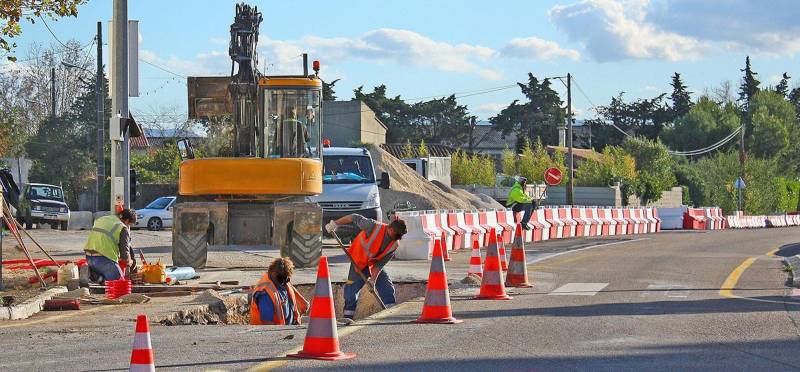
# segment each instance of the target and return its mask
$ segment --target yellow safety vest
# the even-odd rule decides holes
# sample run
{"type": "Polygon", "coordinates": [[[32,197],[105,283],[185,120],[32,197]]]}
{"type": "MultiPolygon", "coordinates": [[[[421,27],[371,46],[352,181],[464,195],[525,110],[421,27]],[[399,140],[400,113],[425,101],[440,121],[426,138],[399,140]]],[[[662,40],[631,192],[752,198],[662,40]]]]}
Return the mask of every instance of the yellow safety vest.
{"type": "Polygon", "coordinates": [[[116,262],[118,261],[120,256],[119,247],[120,236],[124,225],[119,218],[113,215],[109,215],[100,218],[95,221],[86,243],[84,249],[94,251],[116,262]]]}

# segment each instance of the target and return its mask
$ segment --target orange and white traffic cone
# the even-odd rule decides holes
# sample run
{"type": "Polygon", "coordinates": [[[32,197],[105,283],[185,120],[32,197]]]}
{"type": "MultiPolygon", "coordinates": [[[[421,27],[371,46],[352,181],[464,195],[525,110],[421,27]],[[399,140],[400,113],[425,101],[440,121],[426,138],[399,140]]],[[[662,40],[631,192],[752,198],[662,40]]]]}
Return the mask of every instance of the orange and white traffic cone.
{"type": "Polygon", "coordinates": [[[501,260],[501,267],[502,271],[508,271],[508,266],[506,254],[505,243],[503,239],[502,234],[498,234],[497,238],[498,254],[501,260]]]}
{"type": "MultiPolygon", "coordinates": [[[[451,261],[447,248],[448,247],[447,240],[447,236],[446,232],[443,231],[441,237],[441,243],[444,260],[445,261],[451,261]]],[[[434,246],[434,250],[435,252],[435,248],[434,246]]]]}
{"type": "Polygon", "coordinates": [[[443,257],[444,245],[437,241],[434,248],[425,298],[421,316],[413,322],[418,323],[426,323],[449,324],[460,323],[463,321],[453,318],[446,273],[443,257]]]}
{"type": "Polygon", "coordinates": [[[480,248],[477,241],[473,241],[472,255],[471,256],[469,269],[467,275],[471,274],[479,277],[483,277],[482,263],[482,259],[481,255],[480,248]]]}
{"type": "Polygon", "coordinates": [[[331,285],[329,274],[328,261],[327,256],[320,256],[314,297],[311,303],[308,326],[303,348],[299,353],[287,355],[291,357],[308,359],[329,360],[340,360],[354,358],[355,353],[344,353],[340,350],[331,285]]]}
{"type": "Polygon", "coordinates": [[[498,256],[497,239],[497,235],[492,228],[489,238],[489,244],[488,244],[481,285],[479,293],[474,299],[501,300],[509,300],[513,298],[506,294],[501,268],[500,257],[498,256]]]}
{"type": "Polygon", "coordinates": [[[154,359],[154,355],[151,344],[148,320],[145,314],[138,315],[135,330],[134,341],[131,355],[129,371],[134,372],[155,371],[154,359]]]}
{"type": "Polygon", "coordinates": [[[505,285],[509,287],[529,288],[533,287],[528,280],[527,264],[525,254],[524,242],[522,236],[521,227],[518,223],[516,227],[512,247],[509,269],[507,273],[505,285]]]}

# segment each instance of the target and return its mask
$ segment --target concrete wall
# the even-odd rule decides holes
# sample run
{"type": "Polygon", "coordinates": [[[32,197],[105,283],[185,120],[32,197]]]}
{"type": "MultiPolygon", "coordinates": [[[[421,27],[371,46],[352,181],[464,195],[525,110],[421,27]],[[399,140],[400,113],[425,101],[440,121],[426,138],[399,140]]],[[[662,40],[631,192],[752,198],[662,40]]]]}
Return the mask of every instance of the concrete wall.
{"type": "MultiPolygon", "coordinates": [[[[621,195],[618,187],[574,187],[574,204],[588,206],[621,206],[621,195]]],[[[547,187],[547,197],[541,205],[567,205],[566,194],[566,186],[557,186],[555,187],[547,187]]]]}
{"type": "Polygon", "coordinates": [[[32,160],[23,157],[19,158],[11,157],[9,158],[0,158],[0,160],[6,163],[12,175],[14,180],[19,188],[22,189],[23,186],[29,182],[29,175],[33,164],[32,160]]]}
{"type": "Polygon", "coordinates": [[[427,175],[427,179],[432,181],[435,180],[447,186],[451,186],[451,157],[428,157],[427,175]]]}
{"type": "MultiPolygon", "coordinates": [[[[661,207],[668,208],[676,208],[682,206],[682,196],[683,191],[681,187],[674,187],[669,190],[662,192],[661,198],[656,201],[648,203],[647,206],[661,207]]],[[[629,199],[629,206],[641,206],[639,198],[635,196],[631,196],[629,199]]]]}
{"type": "Polygon", "coordinates": [[[386,129],[368,106],[360,101],[329,101],[323,102],[323,138],[327,138],[331,140],[333,146],[348,147],[354,142],[371,143],[377,146],[386,143],[386,129]]]}

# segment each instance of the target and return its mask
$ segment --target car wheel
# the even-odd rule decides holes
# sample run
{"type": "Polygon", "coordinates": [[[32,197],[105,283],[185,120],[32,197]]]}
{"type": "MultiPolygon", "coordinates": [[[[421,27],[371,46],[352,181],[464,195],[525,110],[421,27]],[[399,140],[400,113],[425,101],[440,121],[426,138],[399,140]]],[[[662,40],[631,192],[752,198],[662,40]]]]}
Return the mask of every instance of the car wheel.
{"type": "Polygon", "coordinates": [[[54,222],[50,224],[51,228],[51,229],[55,230],[59,228],[59,223],[55,222],[54,222]]]}
{"type": "Polygon", "coordinates": [[[33,229],[33,224],[30,218],[27,218],[23,221],[25,221],[25,228],[26,230],[30,230],[33,229]]]}
{"type": "Polygon", "coordinates": [[[147,226],[148,230],[153,231],[158,231],[162,229],[163,225],[163,223],[161,219],[157,217],[153,217],[148,220],[147,226]]]}
{"type": "Polygon", "coordinates": [[[65,231],[68,229],[68,223],[67,221],[63,221],[61,222],[60,223],[60,230],[65,231]]]}

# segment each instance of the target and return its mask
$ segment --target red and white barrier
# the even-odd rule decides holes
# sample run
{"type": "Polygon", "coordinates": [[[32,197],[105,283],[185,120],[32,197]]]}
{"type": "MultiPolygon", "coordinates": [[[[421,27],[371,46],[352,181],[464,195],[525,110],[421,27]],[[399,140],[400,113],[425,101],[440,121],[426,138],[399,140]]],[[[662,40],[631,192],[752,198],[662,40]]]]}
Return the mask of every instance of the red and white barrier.
{"type": "Polygon", "coordinates": [[[571,217],[571,212],[569,207],[560,207],[556,208],[558,215],[559,220],[565,223],[564,234],[566,234],[565,238],[566,237],[577,237],[577,227],[578,223],[573,219],[571,217]]]}
{"type": "Polygon", "coordinates": [[[476,211],[472,211],[468,212],[465,212],[465,222],[472,230],[472,235],[471,239],[470,244],[474,241],[478,242],[478,246],[482,247],[486,245],[484,243],[486,235],[489,232],[479,223],[479,213],[476,211]]]}
{"type": "Polygon", "coordinates": [[[529,231],[531,235],[531,241],[545,241],[550,239],[550,234],[552,226],[545,218],[545,210],[540,208],[533,212],[529,225],[533,228],[529,231]]]}
{"type": "Polygon", "coordinates": [[[574,207],[570,208],[566,208],[569,213],[571,219],[576,222],[576,231],[575,236],[580,237],[584,237],[591,236],[591,229],[592,223],[587,219],[583,215],[584,209],[579,207],[574,207]]]}
{"type": "Polygon", "coordinates": [[[624,235],[628,233],[630,222],[625,216],[624,209],[620,208],[612,208],[612,215],[617,224],[617,231],[616,235],[624,235]]]}
{"type": "Polygon", "coordinates": [[[545,221],[551,225],[551,231],[550,229],[549,239],[558,239],[568,237],[568,235],[564,233],[566,223],[560,220],[558,216],[558,209],[556,208],[546,207],[548,208],[544,208],[545,221]]]}
{"type": "Polygon", "coordinates": [[[457,210],[452,210],[444,213],[443,216],[443,223],[446,223],[449,228],[454,231],[453,245],[451,249],[456,250],[465,248],[464,237],[465,239],[465,231],[458,223],[458,213],[463,215],[463,211],[457,210]]]}
{"type": "Polygon", "coordinates": [[[459,229],[463,231],[463,240],[462,238],[463,245],[460,247],[466,249],[471,249],[473,237],[473,233],[477,234],[477,232],[473,232],[473,227],[468,225],[465,218],[468,212],[460,211],[453,211],[456,213],[451,213],[448,218],[453,218],[450,216],[454,216],[456,220],[455,224],[459,229]]]}
{"type": "Polygon", "coordinates": [[[495,211],[497,224],[503,228],[503,241],[508,243],[512,242],[513,235],[515,228],[515,223],[513,219],[509,220],[507,218],[509,210],[504,209],[495,211]]]}
{"type": "Polygon", "coordinates": [[[617,235],[617,221],[613,219],[612,212],[612,208],[596,208],[599,214],[599,218],[603,221],[602,235],[612,236],[617,235]]]}

